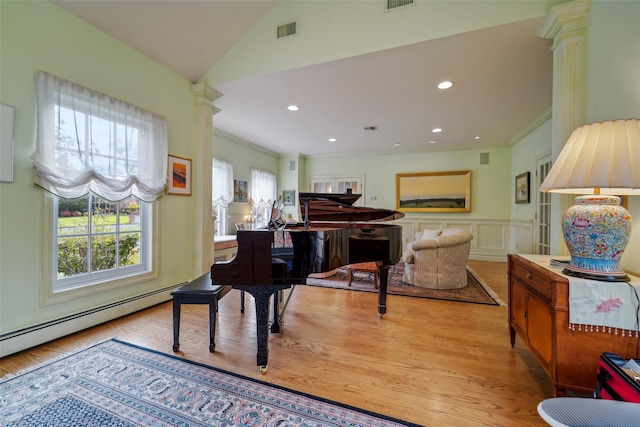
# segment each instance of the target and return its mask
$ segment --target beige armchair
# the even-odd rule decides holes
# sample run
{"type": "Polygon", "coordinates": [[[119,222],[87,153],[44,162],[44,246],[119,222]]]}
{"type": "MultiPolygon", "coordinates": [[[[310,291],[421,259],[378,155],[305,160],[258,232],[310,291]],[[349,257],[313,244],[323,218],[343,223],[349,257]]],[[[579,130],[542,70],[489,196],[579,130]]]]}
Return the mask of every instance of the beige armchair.
{"type": "Polygon", "coordinates": [[[469,257],[471,242],[473,235],[469,232],[462,229],[449,228],[440,230],[426,230],[416,233],[416,240],[408,244],[403,256],[404,266],[403,281],[416,286],[435,289],[458,289],[467,286],[467,276],[466,265],[469,257]]]}

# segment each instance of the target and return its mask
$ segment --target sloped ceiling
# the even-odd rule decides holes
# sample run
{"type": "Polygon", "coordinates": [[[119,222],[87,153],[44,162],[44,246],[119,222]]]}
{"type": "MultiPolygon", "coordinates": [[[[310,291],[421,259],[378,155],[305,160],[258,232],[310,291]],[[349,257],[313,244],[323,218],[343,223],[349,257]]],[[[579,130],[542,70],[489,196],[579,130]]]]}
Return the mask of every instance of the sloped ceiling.
{"type": "MultiPolygon", "coordinates": [[[[306,155],[331,155],[434,151],[507,146],[533,121],[545,114],[551,105],[552,71],[551,41],[536,37],[535,33],[544,18],[540,17],[307,67],[218,84],[213,87],[224,95],[214,103],[221,111],[213,117],[215,129],[278,153],[300,153],[306,155]],[[435,87],[444,76],[453,81],[455,86],[443,92],[435,87]],[[300,105],[300,111],[290,112],[286,107],[291,104],[300,105]],[[431,133],[435,127],[443,129],[441,133],[431,133]],[[375,131],[365,130],[366,127],[377,127],[375,131]]],[[[191,82],[197,82],[249,31],[270,11],[277,1],[196,1],[184,0],[162,1],[80,1],[50,0],[55,4],[142,53],[191,82]]]]}

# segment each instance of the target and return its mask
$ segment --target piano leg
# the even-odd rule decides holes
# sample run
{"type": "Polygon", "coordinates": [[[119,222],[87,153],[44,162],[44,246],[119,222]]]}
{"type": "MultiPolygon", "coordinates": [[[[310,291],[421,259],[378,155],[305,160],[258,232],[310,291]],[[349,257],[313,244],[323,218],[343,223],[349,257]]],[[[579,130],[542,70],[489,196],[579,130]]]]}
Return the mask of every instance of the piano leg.
{"type": "Polygon", "coordinates": [[[386,308],[387,290],[389,270],[391,266],[390,262],[384,261],[386,262],[378,262],[378,268],[379,272],[378,273],[379,282],[378,297],[378,311],[380,316],[386,313],[386,308]]]}
{"type": "Polygon", "coordinates": [[[254,297],[256,312],[256,325],[257,347],[257,364],[262,374],[267,371],[268,353],[269,315],[269,302],[272,295],[279,291],[290,287],[290,285],[233,285],[233,288],[248,292],[254,297]]]}
{"type": "Polygon", "coordinates": [[[273,293],[273,319],[271,323],[271,328],[270,326],[271,333],[279,333],[281,324],[280,311],[281,302],[283,299],[283,291],[281,290],[273,293]]]}

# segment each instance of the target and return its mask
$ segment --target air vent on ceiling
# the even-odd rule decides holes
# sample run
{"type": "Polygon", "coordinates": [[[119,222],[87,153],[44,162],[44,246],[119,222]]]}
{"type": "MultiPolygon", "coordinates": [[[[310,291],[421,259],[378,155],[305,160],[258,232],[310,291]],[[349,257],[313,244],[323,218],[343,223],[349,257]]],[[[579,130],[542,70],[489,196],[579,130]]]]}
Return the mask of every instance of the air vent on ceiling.
{"type": "Polygon", "coordinates": [[[390,10],[410,5],[414,4],[414,0],[386,0],[386,10],[390,10]]]}
{"type": "Polygon", "coordinates": [[[376,126],[367,126],[369,127],[365,127],[364,130],[370,131],[374,131],[378,129],[377,128],[376,126]]]}
{"type": "Polygon", "coordinates": [[[297,21],[294,21],[289,23],[281,25],[277,27],[277,37],[278,39],[297,34],[297,21]]]}

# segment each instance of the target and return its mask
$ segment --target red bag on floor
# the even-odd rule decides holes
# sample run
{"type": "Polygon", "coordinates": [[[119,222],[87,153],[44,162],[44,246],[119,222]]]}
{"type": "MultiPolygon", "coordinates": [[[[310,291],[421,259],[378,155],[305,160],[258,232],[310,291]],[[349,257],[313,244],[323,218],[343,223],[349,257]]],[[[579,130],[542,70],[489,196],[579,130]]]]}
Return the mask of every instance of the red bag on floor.
{"type": "MultiPolygon", "coordinates": [[[[622,367],[627,364],[628,360],[622,358],[615,354],[605,352],[601,354],[597,371],[597,386],[594,395],[595,398],[640,403],[640,374],[622,367]]],[[[640,365],[640,360],[636,359],[635,361],[640,365]]]]}

